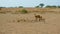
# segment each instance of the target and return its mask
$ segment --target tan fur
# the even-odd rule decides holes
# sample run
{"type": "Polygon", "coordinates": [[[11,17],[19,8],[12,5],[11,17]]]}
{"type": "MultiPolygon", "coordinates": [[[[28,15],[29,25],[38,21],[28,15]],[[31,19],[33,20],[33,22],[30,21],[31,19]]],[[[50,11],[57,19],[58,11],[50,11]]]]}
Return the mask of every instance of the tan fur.
{"type": "Polygon", "coordinates": [[[42,16],[34,14],[35,18],[35,19],[40,21],[42,18],[42,16]]]}

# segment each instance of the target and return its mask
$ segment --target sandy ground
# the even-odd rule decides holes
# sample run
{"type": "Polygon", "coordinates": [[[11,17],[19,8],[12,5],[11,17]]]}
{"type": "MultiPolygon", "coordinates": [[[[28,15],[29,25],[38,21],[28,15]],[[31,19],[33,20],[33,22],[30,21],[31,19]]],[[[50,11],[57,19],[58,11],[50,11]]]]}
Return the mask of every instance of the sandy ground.
{"type": "Polygon", "coordinates": [[[45,23],[42,21],[38,22],[40,21],[35,21],[34,14],[35,13],[30,13],[28,14],[0,14],[0,34],[60,34],[60,14],[48,13],[43,14],[37,13],[35,14],[41,14],[39,15],[43,16],[44,20],[45,18],[45,23]],[[18,20],[21,20],[19,23],[18,20]],[[27,21],[24,21],[25,20],[27,21]]]}

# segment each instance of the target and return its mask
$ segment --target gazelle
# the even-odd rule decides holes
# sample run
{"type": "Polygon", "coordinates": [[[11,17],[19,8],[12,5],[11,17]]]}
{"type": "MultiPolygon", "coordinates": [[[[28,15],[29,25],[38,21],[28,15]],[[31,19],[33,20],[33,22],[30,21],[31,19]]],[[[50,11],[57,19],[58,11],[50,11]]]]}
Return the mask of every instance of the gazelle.
{"type": "Polygon", "coordinates": [[[41,20],[45,22],[45,19],[40,15],[38,15],[34,14],[36,21],[39,20],[37,21],[41,21],[41,20]]]}

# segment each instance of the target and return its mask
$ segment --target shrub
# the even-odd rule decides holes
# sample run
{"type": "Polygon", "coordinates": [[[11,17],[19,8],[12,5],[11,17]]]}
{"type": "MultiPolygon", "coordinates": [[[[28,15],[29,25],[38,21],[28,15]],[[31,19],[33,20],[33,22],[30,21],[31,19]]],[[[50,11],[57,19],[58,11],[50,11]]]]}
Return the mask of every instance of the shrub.
{"type": "Polygon", "coordinates": [[[28,11],[24,9],[20,12],[24,14],[27,13],[28,13],[28,11]]]}

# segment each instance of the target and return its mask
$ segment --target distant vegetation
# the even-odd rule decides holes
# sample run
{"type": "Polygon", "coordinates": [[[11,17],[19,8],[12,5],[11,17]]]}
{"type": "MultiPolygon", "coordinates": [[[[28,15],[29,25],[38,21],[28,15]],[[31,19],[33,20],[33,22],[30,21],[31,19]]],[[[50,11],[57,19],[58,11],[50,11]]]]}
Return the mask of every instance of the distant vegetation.
{"type": "Polygon", "coordinates": [[[44,8],[57,8],[57,6],[52,6],[48,5],[44,8]]]}
{"type": "Polygon", "coordinates": [[[1,7],[0,9],[1,11],[1,7]]]}
{"type": "Polygon", "coordinates": [[[25,9],[22,9],[21,13],[25,14],[29,12],[25,9]]]}
{"type": "MultiPolygon", "coordinates": [[[[35,6],[35,8],[60,8],[60,4],[59,6],[53,5],[46,5],[46,7],[44,3],[40,3],[40,4],[35,6]]],[[[22,6],[18,6],[16,7],[0,7],[0,11],[1,9],[2,8],[25,8],[22,6]]]]}
{"type": "Polygon", "coordinates": [[[57,7],[60,8],[60,6],[57,7]]]}
{"type": "Polygon", "coordinates": [[[39,8],[39,6],[35,6],[35,8],[39,8]]]}
{"type": "Polygon", "coordinates": [[[42,3],[37,6],[34,7],[36,8],[43,8],[44,4],[42,3]]]}
{"type": "Polygon", "coordinates": [[[5,7],[0,7],[0,10],[2,10],[2,8],[7,8],[5,7]]]}
{"type": "Polygon", "coordinates": [[[45,4],[42,3],[37,6],[34,7],[37,8],[60,8],[60,6],[51,5],[53,6],[49,5],[48,5],[44,7],[45,4]]]}
{"type": "Polygon", "coordinates": [[[18,8],[23,8],[23,6],[19,6],[18,8]]]}
{"type": "Polygon", "coordinates": [[[41,6],[39,7],[43,8],[44,4],[42,3],[38,5],[41,6]]]}

